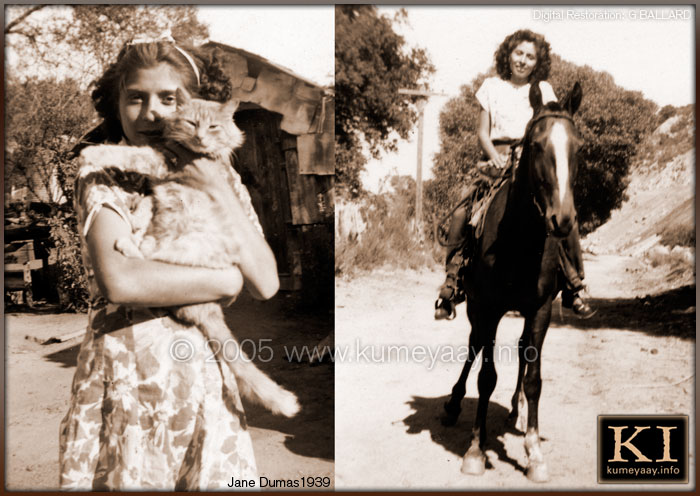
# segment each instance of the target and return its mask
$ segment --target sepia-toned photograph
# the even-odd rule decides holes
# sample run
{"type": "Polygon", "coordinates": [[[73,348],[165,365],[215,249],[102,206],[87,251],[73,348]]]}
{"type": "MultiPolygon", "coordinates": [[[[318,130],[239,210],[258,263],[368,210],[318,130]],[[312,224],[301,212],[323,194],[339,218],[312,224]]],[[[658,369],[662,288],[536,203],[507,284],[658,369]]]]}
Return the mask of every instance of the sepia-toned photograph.
{"type": "Polygon", "coordinates": [[[597,5],[62,5],[4,5],[4,211],[5,489],[12,491],[690,491],[696,484],[695,410],[696,360],[695,176],[696,14],[695,6],[597,5]]]}
{"type": "Polygon", "coordinates": [[[5,7],[5,367],[6,488],[10,490],[185,490],[334,489],[333,253],[334,13],[332,6],[269,7],[89,5],[70,6],[20,5],[5,7]]]}
{"type": "Polygon", "coordinates": [[[386,7],[336,6],[336,460],[336,488],[369,490],[687,490],[695,486],[695,117],[695,8],[608,6],[429,6],[386,7]]]}

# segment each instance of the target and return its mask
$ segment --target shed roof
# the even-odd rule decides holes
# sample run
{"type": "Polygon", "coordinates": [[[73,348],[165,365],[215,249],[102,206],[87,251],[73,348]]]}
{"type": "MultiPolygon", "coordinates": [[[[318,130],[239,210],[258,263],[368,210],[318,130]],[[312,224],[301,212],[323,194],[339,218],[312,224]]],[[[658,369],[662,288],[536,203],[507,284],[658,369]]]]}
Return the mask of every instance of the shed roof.
{"type": "Polygon", "coordinates": [[[230,78],[233,89],[233,97],[241,101],[255,104],[266,110],[278,113],[282,116],[280,128],[284,131],[297,137],[297,149],[299,153],[299,174],[330,175],[334,174],[334,156],[333,151],[334,137],[334,101],[333,92],[314,83],[260,56],[238,48],[215,42],[209,42],[203,46],[213,49],[220,48],[225,54],[225,71],[230,78]]]}
{"type": "Polygon", "coordinates": [[[238,54],[247,59],[252,66],[259,64],[259,65],[272,67],[305,83],[311,86],[324,90],[325,92],[332,93],[330,89],[326,88],[300,75],[285,67],[275,63],[261,56],[236,47],[216,42],[210,41],[203,46],[212,47],[212,48],[217,47],[229,52],[238,54]]]}

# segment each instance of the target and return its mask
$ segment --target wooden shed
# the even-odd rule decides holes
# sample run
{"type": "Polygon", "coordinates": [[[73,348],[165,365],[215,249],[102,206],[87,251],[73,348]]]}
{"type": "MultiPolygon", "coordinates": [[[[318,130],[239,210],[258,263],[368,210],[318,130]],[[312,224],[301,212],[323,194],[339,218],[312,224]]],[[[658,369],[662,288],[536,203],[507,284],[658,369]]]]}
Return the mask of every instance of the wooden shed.
{"type": "Polygon", "coordinates": [[[223,44],[211,42],[205,47],[222,49],[226,60],[226,69],[232,81],[234,95],[241,103],[235,115],[236,124],[244,131],[246,138],[243,147],[237,151],[236,167],[249,191],[268,241],[276,256],[282,290],[301,291],[318,302],[332,306],[334,282],[334,199],[333,195],[334,161],[334,100],[332,91],[323,88],[257,55],[223,44]]]}

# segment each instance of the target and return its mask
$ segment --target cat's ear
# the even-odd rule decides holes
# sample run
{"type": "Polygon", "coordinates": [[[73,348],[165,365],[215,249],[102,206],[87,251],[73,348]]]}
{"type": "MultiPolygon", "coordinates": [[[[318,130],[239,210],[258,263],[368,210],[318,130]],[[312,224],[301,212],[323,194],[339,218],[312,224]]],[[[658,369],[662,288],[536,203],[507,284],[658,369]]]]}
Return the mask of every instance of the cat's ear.
{"type": "Polygon", "coordinates": [[[179,88],[177,88],[176,93],[176,103],[178,108],[189,104],[191,100],[191,98],[189,94],[186,90],[179,88]]]}
{"type": "Polygon", "coordinates": [[[222,108],[222,111],[224,114],[232,117],[235,112],[237,109],[240,103],[239,99],[232,98],[225,103],[222,108]]]}

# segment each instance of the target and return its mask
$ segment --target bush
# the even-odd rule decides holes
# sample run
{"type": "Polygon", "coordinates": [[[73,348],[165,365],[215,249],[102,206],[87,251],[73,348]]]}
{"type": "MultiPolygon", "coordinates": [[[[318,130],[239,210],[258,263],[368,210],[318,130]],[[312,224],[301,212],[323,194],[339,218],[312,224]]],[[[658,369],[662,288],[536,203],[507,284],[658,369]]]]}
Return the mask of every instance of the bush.
{"type": "Polygon", "coordinates": [[[57,289],[63,310],[84,311],[88,308],[88,301],[87,279],[84,270],[80,247],[80,243],[75,216],[72,212],[60,211],[48,220],[51,227],[51,238],[56,248],[57,262],[57,289]]]}
{"type": "Polygon", "coordinates": [[[394,186],[399,188],[395,192],[381,195],[370,195],[366,197],[361,213],[367,226],[365,231],[355,240],[337,239],[335,249],[335,275],[352,275],[357,270],[369,270],[386,265],[398,268],[417,269],[432,265],[443,256],[442,250],[425,236],[418,234],[415,230],[415,181],[410,177],[392,181],[394,186]]]}
{"type": "Polygon", "coordinates": [[[666,226],[660,234],[661,238],[660,240],[661,244],[670,247],[678,246],[694,248],[696,243],[695,234],[695,227],[691,225],[673,224],[666,226]]]}

